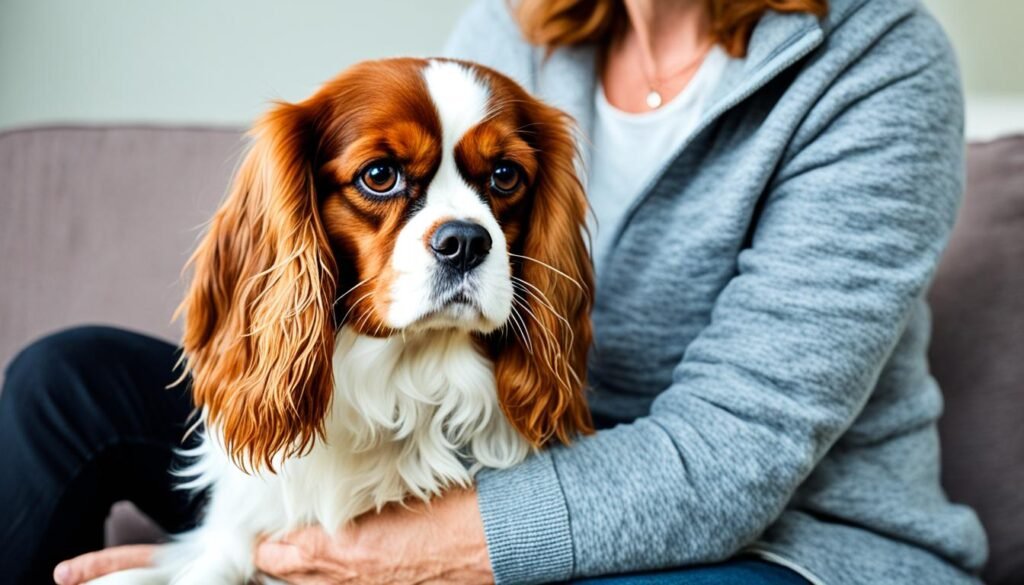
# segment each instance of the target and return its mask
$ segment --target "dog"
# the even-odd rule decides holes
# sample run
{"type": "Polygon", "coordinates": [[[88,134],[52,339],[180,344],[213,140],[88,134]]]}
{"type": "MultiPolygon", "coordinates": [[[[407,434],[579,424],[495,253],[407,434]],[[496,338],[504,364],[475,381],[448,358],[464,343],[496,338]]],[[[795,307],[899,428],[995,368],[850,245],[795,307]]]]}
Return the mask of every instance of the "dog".
{"type": "Polygon", "coordinates": [[[470,486],[478,469],[511,467],[551,441],[566,443],[592,428],[584,394],[585,362],[591,339],[590,311],[593,280],[585,223],[588,206],[580,180],[573,121],[490,68],[457,60],[404,58],[361,63],[349,68],[302,103],[277,103],[251,130],[252,142],[228,194],[190,261],[193,277],[179,311],[184,319],[183,356],[202,428],[198,446],[185,452],[182,486],[208,498],[200,525],[165,547],[153,567],[114,573],[92,583],[244,584],[257,576],[251,558],[257,538],[314,523],[333,530],[359,515],[408,498],[427,500],[457,486],[470,486]]]}

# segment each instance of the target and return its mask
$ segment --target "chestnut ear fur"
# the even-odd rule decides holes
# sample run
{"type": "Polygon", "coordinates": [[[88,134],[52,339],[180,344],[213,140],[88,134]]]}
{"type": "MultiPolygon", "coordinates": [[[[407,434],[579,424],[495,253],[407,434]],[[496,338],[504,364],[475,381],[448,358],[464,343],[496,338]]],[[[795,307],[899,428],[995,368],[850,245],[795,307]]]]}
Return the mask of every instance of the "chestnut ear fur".
{"type": "Polygon", "coordinates": [[[320,219],[310,159],[314,140],[310,117],[304,105],[280,104],[258,122],[251,134],[254,141],[241,165],[228,196],[191,259],[193,275],[190,287],[178,313],[184,315],[184,356],[191,372],[193,394],[197,406],[205,411],[208,423],[216,426],[234,462],[247,469],[273,468],[277,455],[290,456],[308,450],[323,432],[323,422],[332,398],[332,359],[335,331],[332,307],[337,279],[335,263],[320,219]]]}
{"type": "Polygon", "coordinates": [[[553,439],[568,444],[575,435],[593,432],[593,427],[585,396],[586,357],[592,340],[590,313],[592,304],[593,270],[585,239],[588,203],[577,173],[577,154],[571,119],[560,111],[530,99],[525,102],[530,111],[533,147],[543,154],[523,238],[512,247],[515,296],[513,317],[525,331],[513,336],[518,327],[509,327],[508,341],[495,341],[492,349],[500,402],[505,413],[515,428],[537,448],[553,439]]]}

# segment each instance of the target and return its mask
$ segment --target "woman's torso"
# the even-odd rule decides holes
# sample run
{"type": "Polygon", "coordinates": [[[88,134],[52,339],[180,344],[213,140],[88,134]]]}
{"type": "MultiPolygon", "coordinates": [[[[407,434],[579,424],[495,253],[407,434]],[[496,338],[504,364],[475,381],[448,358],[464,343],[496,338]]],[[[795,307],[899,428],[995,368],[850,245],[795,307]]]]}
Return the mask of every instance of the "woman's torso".
{"type": "MultiPolygon", "coordinates": [[[[925,60],[927,49],[945,51],[940,30],[914,2],[867,1],[833,2],[833,16],[821,26],[811,17],[768,15],[754,33],[749,56],[726,69],[696,128],[675,153],[664,153],[665,173],[619,213],[600,259],[594,311],[595,341],[590,360],[591,405],[597,419],[608,426],[646,416],[662,391],[675,381],[681,361],[706,358],[694,354],[693,344],[718,317],[715,304],[737,275],[762,226],[774,219],[763,217],[765,198],[796,165],[802,148],[825,135],[836,136],[832,121],[846,108],[852,107],[859,89],[889,75],[890,64],[925,60]],[[894,37],[886,33],[902,23],[904,31],[894,37]]],[[[973,511],[948,503],[938,483],[938,442],[934,424],[942,409],[941,393],[928,371],[926,352],[931,323],[922,291],[906,315],[889,314],[883,306],[874,314],[829,315],[830,319],[902,320],[897,342],[878,355],[873,387],[857,418],[818,463],[782,515],[755,545],[760,551],[798,561],[829,582],[957,582],[971,580],[956,567],[976,571],[985,557],[985,539],[973,511]]],[[[559,50],[549,58],[520,42],[506,14],[507,38],[497,34],[488,45],[453,48],[462,55],[498,67],[578,119],[586,136],[593,130],[594,51],[585,47],[559,50]]],[[[754,364],[736,376],[767,376],[804,365],[805,354],[829,345],[817,339],[777,339],[792,350],[791,363],[754,364]]],[[[769,339],[772,319],[813,318],[815,299],[791,299],[778,290],[779,314],[750,313],[749,320],[763,320],[769,339]],[[794,303],[810,309],[793,312],[794,303]]],[[[852,286],[877,286],[884,274],[840,274],[852,286]]],[[[875,254],[876,226],[866,224],[852,231],[863,233],[866,254],[875,254]]],[[[837,141],[843,151],[856,152],[856,128],[837,141]]],[[[792,238],[802,238],[799,222],[772,230],[793,230],[792,238]]],[[[849,237],[851,225],[843,225],[834,237],[849,237]]],[[[812,245],[828,247],[828,232],[812,245]]],[[[845,258],[837,258],[833,270],[843,271],[845,258]]],[[[593,153],[584,152],[585,164],[593,163],[593,153]]],[[[860,171],[884,173],[868,164],[860,171]]]]}

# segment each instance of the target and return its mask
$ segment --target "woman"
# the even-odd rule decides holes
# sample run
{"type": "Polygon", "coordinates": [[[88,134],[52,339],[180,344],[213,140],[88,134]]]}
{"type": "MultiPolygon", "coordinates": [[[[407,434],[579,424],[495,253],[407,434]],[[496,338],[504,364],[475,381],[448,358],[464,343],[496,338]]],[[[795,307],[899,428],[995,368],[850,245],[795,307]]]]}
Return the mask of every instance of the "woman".
{"type": "MultiPolygon", "coordinates": [[[[914,0],[751,0],[520,0],[512,15],[504,0],[479,0],[461,21],[448,53],[494,66],[578,118],[597,230],[593,249],[599,277],[594,315],[596,339],[591,368],[592,408],[602,431],[569,447],[556,447],[513,469],[483,473],[475,491],[451,493],[430,508],[389,509],[335,535],[311,528],[260,547],[257,562],[265,571],[294,583],[549,582],[605,575],[602,583],[973,583],[986,555],[984,534],[973,512],[947,501],[938,483],[937,419],[942,397],[927,370],[928,312],[923,296],[955,215],[962,184],[962,103],[955,61],[939,27],[914,0]]],[[[93,398],[99,380],[80,362],[81,348],[138,358],[114,371],[118,384],[160,388],[174,353],[171,346],[110,330],[75,330],[31,347],[10,368],[0,410],[2,442],[34,457],[10,464],[61,486],[98,472],[83,462],[74,480],[40,464],[50,455],[12,422],[28,418],[52,428],[125,410],[152,426],[74,437],[77,446],[113,441],[133,471],[138,460],[164,465],[167,458],[134,455],[133,449],[166,453],[188,411],[187,400],[167,397],[115,408],[93,398]],[[71,412],[54,412],[56,402],[84,404],[71,412]]],[[[194,512],[187,501],[174,500],[157,468],[139,471],[117,497],[95,478],[67,493],[107,502],[128,492],[170,527],[186,525],[194,512]]],[[[146,562],[151,548],[109,551],[81,557],[56,569],[59,583],[74,583],[112,569],[146,562]]],[[[43,526],[18,544],[39,571],[42,545],[68,553],[67,532],[43,526]]],[[[1,496],[14,492],[8,475],[1,496]]]]}

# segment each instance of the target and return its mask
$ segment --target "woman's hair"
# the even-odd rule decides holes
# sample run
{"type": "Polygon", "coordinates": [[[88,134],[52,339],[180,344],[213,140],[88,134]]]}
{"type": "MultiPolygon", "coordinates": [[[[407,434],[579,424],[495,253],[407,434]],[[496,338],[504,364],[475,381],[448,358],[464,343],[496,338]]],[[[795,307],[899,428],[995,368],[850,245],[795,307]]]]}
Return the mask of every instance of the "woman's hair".
{"type": "MultiPolygon", "coordinates": [[[[519,4],[514,11],[525,38],[532,44],[551,49],[588,43],[607,45],[623,31],[628,21],[623,0],[510,0],[519,4]]],[[[704,0],[709,14],[713,39],[733,57],[745,56],[751,32],[765,12],[771,10],[784,13],[807,12],[822,18],[828,11],[828,0],[704,0]]]]}

